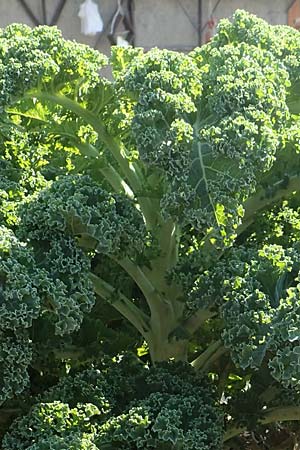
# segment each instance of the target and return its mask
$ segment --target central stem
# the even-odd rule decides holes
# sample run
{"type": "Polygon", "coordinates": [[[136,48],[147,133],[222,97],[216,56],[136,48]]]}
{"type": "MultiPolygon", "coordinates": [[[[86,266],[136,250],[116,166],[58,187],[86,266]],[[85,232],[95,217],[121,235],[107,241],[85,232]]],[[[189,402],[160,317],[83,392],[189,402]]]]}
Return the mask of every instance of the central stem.
{"type": "Polygon", "coordinates": [[[161,339],[157,339],[152,333],[148,342],[151,359],[153,363],[167,361],[171,359],[177,361],[187,361],[188,344],[188,340],[178,340],[175,338],[170,339],[166,338],[165,340],[161,339]]]}

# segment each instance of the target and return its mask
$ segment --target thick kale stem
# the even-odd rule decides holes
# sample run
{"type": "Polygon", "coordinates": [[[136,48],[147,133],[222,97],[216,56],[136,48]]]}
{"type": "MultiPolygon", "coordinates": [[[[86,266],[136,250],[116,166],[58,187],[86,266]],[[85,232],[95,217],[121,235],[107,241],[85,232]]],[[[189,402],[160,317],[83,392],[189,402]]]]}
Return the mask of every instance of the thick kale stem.
{"type": "MultiPolygon", "coordinates": [[[[152,268],[149,272],[149,277],[153,278],[157,284],[157,287],[160,286],[159,289],[163,291],[168,291],[169,285],[168,286],[165,279],[166,273],[176,265],[178,258],[178,251],[179,243],[180,229],[179,225],[169,219],[169,221],[162,223],[157,230],[156,234],[158,241],[160,254],[157,258],[153,260],[151,264],[152,268]]],[[[180,289],[177,285],[176,290],[180,289]]]]}
{"type": "Polygon", "coordinates": [[[170,220],[169,221],[161,224],[158,228],[155,234],[157,237],[159,248],[159,256],[151,261],[151,270],[147,267],[143,268],[144,273],[155,288],[162,296],[164,302],[169,304],[173,311],[174,316],[181,317],[182,313],[182,302],[176,301],[184,295],[180,286],[173,283],[167,282],[166,277],[167,273],[174,267],[178,259],[178,253],[180,228],[177,224],[170,220]]]}
{"type": "Polygon", "coordinates": [[[166,313],[171,320],[172,309],[170,304],[166,298],[162,298],[156,286],[152,282],[149,278],[139,266],[131,261],[128,257],[120,260],[114,259],[131,277],[136,283],[141,290],[144,295],[150,310],[151,316],[151,323],[156,327],[160,327],[160,324],[166,320],[166,313]]]}
{"type": "Polygon", "coordinates": [[[130,300],[126,296],[115,289],[109,284],[96,275],[91,273],[90,277],[93,283],[96,294],[103,298],[105,300],[111,303],[113,307],[117,310],[140,332],[142,336],[146,339],[149,328],[149,317],[142,311],[130,300]]]}
{"type": "Polygon", "coordinates": [[[218,340],[212,344],[193,361],[192,360],[191,365],[198,371],[203,372],[207,372],[211,367],[219,358],[221,356],[227,351],[220,340],[218,340]]]}
{"type": "Polygon", "coordinates": [[[108,182],[114,190],[116,193],[123,192],[127,195],[126,196],[132,199],[134,198],[134,195],[132,191],[128,185],[120,176],[113,166],[112,166],[108,164],[104,167],[99,169],[100,172],[108,182]]]}
{"type": "Polygon", "coordinates": [[[150,270],[146,274],[141,267],[134,263],[129,258],[125,258],[120,260],[114,259],[131,277],[139,287],[143,293],[149,308],[150,312],[149,332],[145,338],[149,345],[152,361],[167,360],[172,357],[186,360],[186,342],[177,342],[170,336],[178,321],[178,311],[176,311],[176,302],[173,302],[171,298],[160,291],[159,278],[157,286],[155,277],[149,279],[150,270]]]}
{"type": "Polygon", "coordinates": [[[176,361],[187,361],[188,345],[188,341],[183,339],[181,340],[171,339],[171,340],[166,337],[164,341],[161,336],[156,336],[155,333],[151,333],[148,340],[151,358],[153,363],[164,361],[168,361],[169,359],[173,359],[176,361]]]}
{"type": "Polygon", "coordinates": [[[164,267],[165,271],[169,270],[176,264],[178,257],[178,243],[179,241],[178,237],[180,232],[179,227],[176,223],[170,220],[162,225],[159,235],[159,241],[161,252],[161,258],[164,263],[164,267]]]}
{"type": "MultiPolygon", "coordinates": [[[[159,294],[156,288],[145,274],[140,266],[132,262],[129,258],[117,259],[113,258],[115,262],[117,262],[131,277],[136,283],[139,287],[143,293],[146,299],[151,298],[157,303],[162,300],[159,298],[159,294]]],[[[149,305],[149,306],[151,310],[151,306],[149,305]]]]}
{"type": "MultiPolygon", "coordinates": [[[[258,421],[258,425],[264,425],[269,424],[274,422],[295,421],[300,421],[300,407],[296,406],[288,406],[284,407],[277,407],[264,410],[262,413],[264,417],[258,421]]],[[[225,433],[223,440],[225,442],[234,437],[248,430],[246,427],[232,426],[225,433]]]]}

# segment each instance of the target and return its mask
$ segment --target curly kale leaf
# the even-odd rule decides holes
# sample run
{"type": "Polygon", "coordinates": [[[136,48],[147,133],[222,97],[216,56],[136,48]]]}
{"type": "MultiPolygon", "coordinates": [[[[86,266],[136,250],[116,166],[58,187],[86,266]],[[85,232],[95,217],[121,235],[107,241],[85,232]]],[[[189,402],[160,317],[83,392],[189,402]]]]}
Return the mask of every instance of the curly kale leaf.
{"type": "Polygon", "coordinates": [[[43,314],[47,314],[55,323],[56,333],[62,335],[71,332],[79,328],[85,313],[89,312],[94,304],[94,296],[92,284],[89,277],[90,262],[81,250],[77,248],[72,238],[62,238],[50,243],[46,246],[35,251],[17,240],[10,231],[2,227],[2,234],[0,242],[0,293],[1,297],[0,314],[1,318],[0,329],[5,330],[18,330],[31,327],[34,320],[43,314]]]}
{"type": "Polygon", "coordinates": [[[0,140],[1,144],[0,157],[0,173],[1,177],[0,186],[0,221],[8,226],[14,226],[18,221],[18,217],[17,213],[18,203],[26,196],[45,186],[45,181],[40,171],[45,162],[45,149],[35,141],[36,136],[30,136],[28,132],[19,128],[18,125],[1,118],[0,121],[0,140]]]}
{"type": "Polygon", "coordinates": [[[281,25],[273,26],[261,19],[242,10],[237,10],[233,16],[232,20],[222,19],[218,26],[218,33],[214,37],[210,45],[218,48],[230,45],[236,46],[241,43],[255,46],[271,52],[276,58],[279,61],[283,64],[289,75],[290,87],[288,91],[288,105],[291,112],[297,114],[300,112],[299,103],[300,98],[299,93],[299,81],[300,83],[299,68],[300,42],[299,33],[291,27],[281,25]]]}
{"type": "Polygon", "coordinates": [[[32,325],[32,321],[38,317],[40,312],[42,300],[38,288],[40,281],[40,276],[44,273],[37,269],[33,253],[22,243],[15,237],[11,231],[4,227],[0,227],[1,236],[0,237],[0,297],[1,301],[0,306],[0,329],[4,331],[9,330],[15,331],[24,328],[28,328],[32,325]]]}
{"type": "Polygon", "coordinates": [[[291,307],[290,292],[295,290],[299,268],[299,251],[298,247],[284,249],[279,246],[273,245],[263,247],[258,252],[258,258],[253,255],[251,263],[247,262],[241,263],[244,268],[244,272],[242,276],[237,275],[226,281],[231,291],[227,297],[228,301],[222,308],[225,325],[223,335],[224,343],[231,348],[233,358],[243,368],[249,367],[258,368],[266,356],[266,352],[270,352],[268,356],[270,368],[274,363],[271,354],[277,360],[281,352],[280,348],[287,346],[292,342],[297,339],[298,335],[295,331],[297,327],[297,312],[296,303],[291,307]]]}
{"type": "Polygon", "coordinates": [[[99,450],[92,441],[90,437],[84,434],[78,433],[72,433],[72,435],[68,435],[64,437],[54,436],[39,440],[38,442],[29,447],[27,450],[99,450]]]}
{"type": "Polygon", "coordinates": [[[2,107],[23,96],[29,89],[44,85],[51,90],[64,84],[66,93],[76,90],[79,97],[84,96],[89,88],[97,83],[99,79],[99,68],[107,63],[106,57],[82,44],[64,40],[60,31],[54,27],[43,26],[32,29],[26,25],[13,24],[0,31],[0,54],[1,88],[0,104],[2,107]]]}
{"type": "Polygon", "coordinates": [[[222,19],[218,26],[218,32],[214,37],[210,45],[213,47],[222,47],[228,45],[236,45],[243,42],[249,45],[253,45],[272,52],[278,59],[282,61],[287,68],[292,82],[299,80],[299,58],[297,58],[299,50],[299,33],[294,29],[290,27],[281,25],[273,26],[262,19],[257,17],[242,10],[237,10],[230,21],[227,19],[222,19]]]}
{"type": "Polygon", "coordinates": [[[28,385],[29,380],[27,369],[31,362],[33,355],[32,343],[30,338],[32,327],[42,318],[48,318],[55,326],[55,332],[60,335],[69,334],[79,328],[85,314],[90,311],[94,303],[94,296],[92,284],[89,278],[90,262],[81,250],[77,248],[72,238],[66,238],[52,242],[42,252],[32,248],[17,239],[11,231],[4,227],[0,227],[0,311],[1,357],[2,375],[0,385],[1,392],[0,402],[19,393],[28,385]]]}
{"type": "Polygon", "coordinates": [[[100,447],[106,441],[108,430],[114,442],[118,442],[126,448],[126,441],[134,444],[132,448],[155,448],[162,446],[189,449],[189,448],[220,450],[223,425],[222,411],[217,407],[215,392],[212,387],[206,380],[199,377],[188,364],[180,363],[161,363],[156,368],[144,369],[144,373],[139,373],[136,380],[137,398],[130,401],[128,412],[111,419],[100,428],[97,442],[100,447]]]}
{"type": "Polygon", "coordinates": [[[148,368],[125,357],[118,363],[110,363],[101,370],[89,369],[73,376],[69,375],[56,386],[44,395],[44,401],[35,406],[28,415],[15,421],[10,432],[6,434],[3,443],[6,450],[17,448],[28,450],[33,445],[47,445],[61,441],[62,445],[73,436],[91,441],[92,448],[108,448],[131,449],[145,448],[154,449],[162,447],[166,448],[203,449],[220,450],[223,427],[222,413],[216,403],[216,395],[207,380],[199,378],[190,366],[180,363],[166,363],[155,368],[148,368]],[[79,397],[73,407],[78,393],[79,397]],[[83,390],[79,390],[82,382],[83,390]],[[59,397],[62,401],[54,400],[59,397]]]}
{"type": "Polygon", "coordinates": [[[297,388],[298,393],[300,388],[300,376],[299,363],[300,345],[299,347],[300,335],[299,330],[300,322],[299,318],[300,310],[299,304],[300,298],[299,271],[294,284],[287,288],[285,301],[282,301],[276,316],[273,327],[274,329],[274,340],[278,348],[274,357],[270,360],[269,365],[273,377],[285,387],[297,388]]]}
{"type": "Polygon", "coordinates": [[[15,430],[11,435],[7,434],[3,441],[4,448],[8,450],[17,448],[21,450],[25,450],[34,449],[38,450],[47,449],[77,448],[84,449],[97,447],[92,444],[91,440],[95,431],[95,426],[91,423],[90,419],[99,413],[95,405],[89,404],[79,405],[75,408],[70,408],[67,404],[57,401],[52,403],[41,403],[32,408],[31,414],[19,419],[15,423],[15,430]],[[92,447],[87,447],[87,443],[91,443],[92,447]],[[69,443],[71,447],[64,447],[69,443]],[[79,443],[79,447],[74,446],[79,443]]]}
{"type": "Polygon", "coordinates": [[[153,50],[144,55],[133,58],[122,79],[125,87],[135,101],[132,129],[139,155],[150,171],[155,169],[159,175],[158,194],[163,217],[176,219],[184,225],[190,224],[202,232],[213,227],[220,230],[222,237],[227,232],[233,233],[243,214],[242,204],[255,189],[261,175],[272,168],[284,128],[288,121],[287,93],[290,83],[284,64],[269,51],[243,42],[218,48],[212,46],[196,50],[189,55],[177,54],[173,52],[153,50]]]}
{"type": "Polygon", "coordinates": [[[58,180],[22,208],[20,229],[23,235],[36,240],[51,240],[57,234],[65,233],[79,238],[79,244],[89,249],[93,249],[100,253],[115,255],[135,255],[142,251],[145,245],[146,231],[142,216],[132,201],[121,195],[114,195],[106,191],[88,176],[68,176],[58,180]]]}
{"type": "Polygon", "coordinates": [[[116,407],[116,402],[113,394],[113,390],[110,384],[106,379],[105,374],[100,370],[96,368],[91,368],[77,373],[73,376],[68,376],[60,380],[58,384],[54,386],[43,396],[43,400],[49,402],[61,401],[61,402],[66,403],[73,408],[79,403],[86,404],[92,399],[93,404],[98,408],[98,420],[105,420],[106,416],[111,413],[111,410],[116,407]]]}
{"type": "Polygon", "coordinates": [[[299,279],[300,261],[299,246],[296,242],[293,247],[285,248],[278,244],[267,244],[261,247],[254,246],[250,247],[239,246],[233,249],[213,267],[200,273],[189,286],[187,308],[191,311],[200,308],[219,310],[223,323],[222,339],[226,347],[230,350],[232,359],[236,366],[245,369],[249,368],[259,369],[265,361],[269,365],[272,375],[285,386],[292,386],[299,385],[298,355],[299,329],[299,279]]]}
{"type": "Polygon", "coordinates": [[[141,370],[139,369],[135,380],[136,398],[131,400],[122,414],[115,415],[101,426],[97,435],[96,442],[99,447],[109,441],[120,448],[145,448],[154,449],[161,446],[168,448],[190,448],[218,450],[221,448],[221,439],[223,427],[222,413],[217,406],[214,391],[207,380],[199,378],[192,368],[183,363],[165,363],[153,368],[141,370]]]}
{"type": "Polygon", "coordinates": [[[33,254],[25,245],[18,241],[11,231],[4,227],[0,227],[0,333],[1,337],[0,356],[1,375],[0,380],[0,403],[20,393],[29,385],[29,376],[27,371],[32,359],[32,347],[27,330],[40,315],[42,300],[38,290],[40,271],[36,269],[33,254]]]}
{"type": "Polygon", "coordinates": [[[28,369],[33,357],[33,349],[28,334],[23,330],[19,330],[14,333],[0,331],[0,404],[3,404],[7,400],[23,392],[29,385],[29,378],[28,369]]]}
{"type": "Polygon", "coordinates": [[[55,330],[56,334],[61,335],[68,334],[79,329],[86,313],[90,312],[95,302],[95,296],[92,283],[89,277],[90,271],[90,260],[76,244],[73,238],[69,237],[59,236],[57,239],[43,245],[39,248],[36,258],[39,266],[44,268],[45,274],[44,278],[40,277],[40,292],[44,300],[44,307],[50,320],[55,323],[55,330]]]}

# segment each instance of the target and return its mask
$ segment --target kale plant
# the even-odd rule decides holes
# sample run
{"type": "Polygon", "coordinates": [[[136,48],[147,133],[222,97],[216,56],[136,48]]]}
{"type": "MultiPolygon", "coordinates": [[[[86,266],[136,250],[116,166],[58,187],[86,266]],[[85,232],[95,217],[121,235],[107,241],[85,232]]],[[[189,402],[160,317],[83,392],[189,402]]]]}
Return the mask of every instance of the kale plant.
{"type": "Polygon", "coordinates": [[[237,11],[231,20],[222,20],[212,41],[188,54],[156,49],[145,53],[142,49],[114,47],[110,59],[83,45],[64,40],[57,28],[11,25],[0,32],[0,400],[0,422],[4,450],[101,449],[217,450],[235,448],[276,448],[295,448],[300,407],[300,34],[287,26],[273,26],[243,11],[237,11]],[[110,64],[112,81],[101,76],[101,69],[110,64]]]}

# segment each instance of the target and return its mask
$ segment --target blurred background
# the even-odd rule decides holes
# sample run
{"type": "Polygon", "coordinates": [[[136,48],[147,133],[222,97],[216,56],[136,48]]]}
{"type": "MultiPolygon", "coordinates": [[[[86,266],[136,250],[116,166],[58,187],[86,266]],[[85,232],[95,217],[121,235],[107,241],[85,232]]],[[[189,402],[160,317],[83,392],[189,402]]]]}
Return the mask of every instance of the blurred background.
{"type": "Polygon", "coordinates": [[[236,9],[245,9],[265,19],[272,24],[288,24],[300,29],[300,0],[161,0],[0,0],[0,28],[17,21],[33,26],[41,24],[56,25],[61,29],[65,38],[72,39],[85,43],[107,54],[112,44],[141,46],[147,49],[155,46],[174,50],[187,51],[208,41],[214,33],[218,22],[221,18],[231,16],[236,9]]]}

